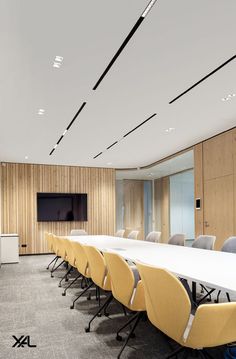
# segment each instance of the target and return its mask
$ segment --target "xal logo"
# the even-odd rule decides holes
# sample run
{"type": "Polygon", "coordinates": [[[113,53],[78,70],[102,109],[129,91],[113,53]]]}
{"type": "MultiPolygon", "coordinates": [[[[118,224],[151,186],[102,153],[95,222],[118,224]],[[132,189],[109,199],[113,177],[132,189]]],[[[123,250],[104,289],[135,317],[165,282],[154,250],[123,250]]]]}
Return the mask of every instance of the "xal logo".
{"type": "Polygon", "coordinates": [[[17,338],[17,337],[13,335],[12,337],[16,340],[14,341],[16,341],[12,347],[23,347],[23,349],[25,345],[29,347],[36,347],[36,345],[31,345],[30,342],[30,336],[25,336],[23,335],[19,338],[17,338]]]}

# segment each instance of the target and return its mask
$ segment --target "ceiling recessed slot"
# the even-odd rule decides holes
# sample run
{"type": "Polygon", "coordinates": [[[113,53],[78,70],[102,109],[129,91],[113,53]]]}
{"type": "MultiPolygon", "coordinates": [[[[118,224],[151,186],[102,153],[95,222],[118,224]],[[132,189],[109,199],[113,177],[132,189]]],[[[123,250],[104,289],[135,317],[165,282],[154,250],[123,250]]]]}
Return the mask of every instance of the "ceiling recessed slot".
{"type": "Polygon", "coordinates": [[[77,112],[76,114],[66,129],[68,132],[69,129],[72,125],[75,120],[83,109],[86,104],[86,102],[83,102],[83,103],[80,108],[77,112]]]}
{"type": "Polygon", "coordinates": [[[184,95],[188,92],[192,90],[193,88],[197,86],[211,76],[222,68],[235,59],[236,59],[236,55],[235,55],[229,59],[212,71],[201,79],[186,90],[176,97],[169,102],[169,104],[171,104],[184,95]]]}
{"type": "Polygon", "coordinates": [[[127,136],[136,130],[150,120],[155,116],[156,116],[156,113],[154,113],[154,114],[144,121],[131,130],[123,136],[123,138],[127,137],[127,136]]]}
{"type": "Polygon", "coordinates": [[[49,155],[53,155],[52,154],[58,145],[62,140],[66,133],[72,125],[75,120],[83,109],[86,104],[86,102],[83,102],[83,103],[70,123],[59,139],[53,149],[50,153],[49,155]]]}
{"type": "Polygon", "coordinates": [[[95,156],[92,158],[95,159],[103,153],[104,152],[101,152],[99,153],[95,156]]]}
{"type": "Polygon", "coordinates": [[[111,145],[107,147],[107,150],[111,148],[119,142],[117,141],[115,141],[115,142],[111,144],[111,145]]]}
{"type": "Polygon", "coordinates": [[[110,69],[121,53],[128,43],[139,27],[146,16],[153,6],[155,4],[156,0],[151,0],[146,8],[129,33],[118,50],[113,57],[104,71],[98,80],[93,88],[93,90],[96,90],[99,85],[110,69]]]}

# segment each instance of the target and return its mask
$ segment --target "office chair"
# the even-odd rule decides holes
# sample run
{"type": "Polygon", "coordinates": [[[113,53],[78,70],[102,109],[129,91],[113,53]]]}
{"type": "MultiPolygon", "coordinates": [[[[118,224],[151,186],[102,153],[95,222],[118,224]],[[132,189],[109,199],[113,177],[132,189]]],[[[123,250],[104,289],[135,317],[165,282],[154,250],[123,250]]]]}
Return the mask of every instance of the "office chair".
{"type": "Polygon", "coordinates": [[[147,312],[148,317],[152,324],[173,340],[180,344],[179,348],[165,358],[168,359],[175,357],[181,352],[185,352],[186,358],[191,356],[190,352],[196,352],[203,358],[211,358],[210,354],[204,349],[222,345],[232,342],[236,340],[236,328],[235,324],[236,318],[236,303],[225,303],[208,305],[204,304],[198,307],[194,316],[191,313],[191,304],[187,292],[177,277],[166,270],[136,262],[140,274],[144,289],[147,312]]]}
{"type": "Polygon", "coordinates": [[[117,232],[113,235],[116,237],[122,237],[123,238],[124,237],[125,229],[119,229],[121,230],[117,230],[117,232]]]}
{"type": "Polygon", "coordinates": [[[146,237],[145,241],[151,242],[155,242],[158,243],[160,239],[161,235],[161,232],[155,231],[151,231],[146,237]]]}
{"type": "Polygon", "coordinates": [[[145,308],[144,292],[141,280],[136,281],[132,268],[128,264],[123,258],[118,255],[114,253],[104,252],[104,256],[108,269],[111,281],[112,294],[115,299],[123,305],[132,311],[137,312],[128,322],[117,331],[116,339],[119,341],[123,339],[121,338],[120,332],[134,321],[134,324],[125,341],[118,355],[119,359],[121,355],[130,338],[133,336],[135,328],[142,317],[143,313],[146,309],[145,308]]]}
{"type": "MultiPolygon", "coordinates": [[[[225,241],[221,249],[221,251],[231,253],[236,253],[236,236],[231,236],[225,241]]],[[[219,290],[216,298],[215,303],[217,303],[219,302],[219,298],[220,296],[221,290],[219,290]]],[[[230,298],[229,294],[230,293],[226,292],[226,295],[229,302],[231,301],[230,298]]]]}
{"type": "Polygon", "coordinates": [[[70,236],[74,236],[87,235],[88,233],[83,229],[72,229],[70,233],[70,236]]]}
{"type": "MultiPolygon", "coordinates": [[[[90,281],[91,278],[89,265],[86,253],[84,249],[84,246],[78,242],[74,241],[71,241],[72,249],[75,256],[75,265],[79,273],[79,275],[77,279],[81,277],[84,279],[87,286],[85,288],[73,301],[71,307],[70,305],[70,309],[74,309],[75,302],[84,294],[88,291],[88,290],[93,284],[94,283],[90,281]]],[[[90,299],[90,296],[87,298],[90,299]]]]}
{"type": "Polygon", "coordinates": [[[57,260],[55,261],[53,266],[51,270],[51,277],[53,277],[53,273],[63,264],[67,262],[66,255],[65,243],[63,238],[62,237],[54,236],[53,239],[53,247],[55,251],[57,258],[57,260]],[[63,259],[62,260],[57,266],[55,266],[59,258],[63,259]]]}
{"type": "Polygon", "coordinates": [[[168,244],[173,245],[177,245],[184,246],[185,242],[185,234],[179,233],[173,235],[169,238],[168,243],[168,244]]]}
{"type": "Polygon", "coordinates": [[[129,239],[133,239],[137,240],[138,239],[139,231],[134,230],[130,232],[127,237],[129,239]]]}
{"type": "Polygon", "coordinates": [[[214,249],[215,239],[216,241],[216,236],[212,235],[199,235],[193,243],[192,246],[192,248],[197,248],[209,250],[213,250],[214,249]]]}
{"type": "MultiPolygon", "coordinates": [[[[45,241],[47,242],[48,250],[51,254],[51,252],[54,253],[55,253],[55,251],[53,247],[54,239],[54,235],[51,233],[45,232],[44,235],[45,241]]],[[[50,262],[46,268],[48,270],[51,264],[54,262],[58,260],[58,256],[56,255],[50,262]]]]}
{"type": "MultiPolygon", "coordinates": [[[[199,235],[193,243],[192,246],[192,248],[196,248],[209,250],[213,250],[216,238],[216,236],[210,235],[199,235]]],[[[200,299],[197,303],[197,305],[198,305],[208,297],[210,297],[206,300],[211,301],[211,296],[212,292],[216,289],[210,287],[208,291],[207,287],[202,284],[200,284],[202,291],[201,290],[202,294],[204,290],[208,293],[200,299]]]]}
{"type": "MultiPolygon", "coordinates": [[[[68,269],[64,276],[61,279],[58,286],[61,287],[62,282],[63,280],[68,281],[68,275],[76,268],[75,263],[75,256],[72,247],[71,242],[67,237],[63,238],[64,242],[65,250],[66,254],[66,258],[68,269]]],[[[64,297],[66,294],[66,290],[76,281],[78,277],[76,277],[74,281],[67,286],[62,294],[64,297]]]]}
{"type": "Polygon", "coordinates": [[[87,256],[90,272],[91,278],[96,287],[96,289],[98,300],[99,308],[95,314],[89,322],[87,327],[84,330],[89,333],[91,324],[94,319],[101,314],[102,310],[107,307],[113,298],[111,291],[111,284],[110,277],[104,257],[100,251],[94,247],[90,246],[84,245],[84,249],[87,256]],[[111,292],[110,294],[106,299],[103,305],[100,307],[100,289],[111,292]]]}

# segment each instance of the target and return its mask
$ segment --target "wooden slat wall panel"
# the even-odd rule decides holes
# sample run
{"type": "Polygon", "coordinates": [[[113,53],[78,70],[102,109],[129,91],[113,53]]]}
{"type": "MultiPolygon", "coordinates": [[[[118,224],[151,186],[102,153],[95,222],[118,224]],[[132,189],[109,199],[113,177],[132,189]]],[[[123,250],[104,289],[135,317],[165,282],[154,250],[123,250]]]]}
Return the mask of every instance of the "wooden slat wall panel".
{"type": "Polygon", "coordinates": [[[154,230],[161,231],[161,237],[160,241],[163,243],[167,243],[169,238],[170,232],[170,222],[169,205],[170,207],[169,200],[169,177],[164,177],[154,181],[154,198],[155,220],[155,226],[154,230]]]}
{"type": "Polygon", "coordinates": [[[134,230],[138,230],[139,234],[138,239],[144,239],[144,181],[140,180],[124,180],[124,227],[126,231],[124,236],[127,236],[130,231],[134,230]]]}
{"type": "Polygon", "coordinates": [[[48,252],[47,246],[44,240],[44,232],[47,231],[60,235],[64,235],[69,234],[70,230],[74,228],[83,228],[90,234],[108,234],[113,235],[115,230],[115,170],[111,169],[90,168],[61,166],[38,165],[5,163],[1,165],[2,175],[2,232],[7,233],[18,233],[20,237],[20,244],[27,244],[26,248],[20,248],[20,254],[40,253],[44,253],[48,252]],[[88,222],[37,222],[36,195],[37,192],[53,192],[88,193],[88,222]]]}

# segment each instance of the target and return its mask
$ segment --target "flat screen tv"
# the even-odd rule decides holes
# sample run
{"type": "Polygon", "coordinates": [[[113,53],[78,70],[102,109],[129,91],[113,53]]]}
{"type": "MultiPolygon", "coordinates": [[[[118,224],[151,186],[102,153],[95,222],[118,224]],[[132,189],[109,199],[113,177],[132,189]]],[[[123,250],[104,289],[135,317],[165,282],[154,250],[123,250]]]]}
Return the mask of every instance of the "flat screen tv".
{"type": "Polygon", "coordinates": [[[75,194],[69,193],[37,193],[37,221],[87,221],[87,194],[83,194],[79,193],[75,194]]]}

